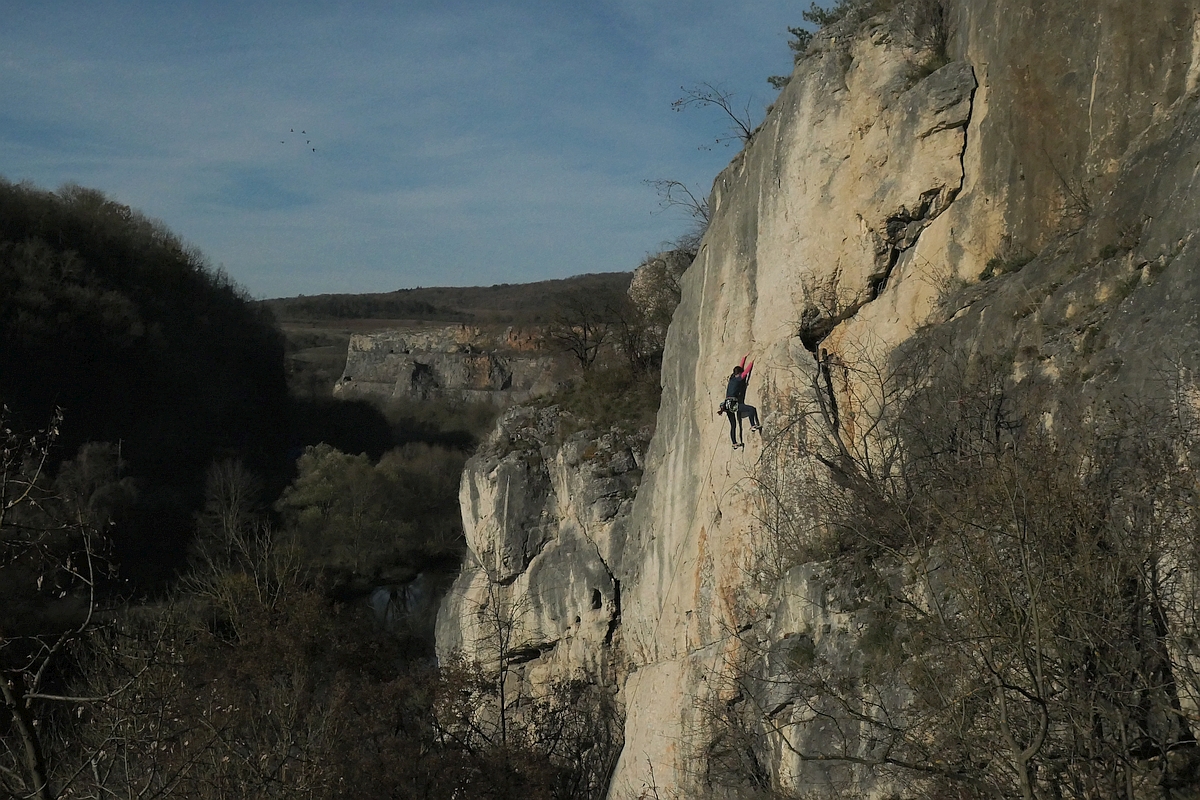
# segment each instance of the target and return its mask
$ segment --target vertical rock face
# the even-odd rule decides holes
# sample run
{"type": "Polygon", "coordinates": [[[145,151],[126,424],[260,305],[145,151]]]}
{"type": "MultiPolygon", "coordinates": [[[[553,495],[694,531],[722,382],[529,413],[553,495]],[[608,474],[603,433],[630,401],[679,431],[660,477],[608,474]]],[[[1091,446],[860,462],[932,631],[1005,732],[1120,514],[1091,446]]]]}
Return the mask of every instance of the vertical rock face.
{"type": "MultiPolygon", "coordinates": [[[[752,432],[744,450],[731,451],[724,421],[715,414],[731,368],[747,352],[756,362],[748,400],[760,408],[766,436],[778,435],[798,397],[811,397],[817,352],[851,363],[879,364],[919,331],[938,330],[949,348],[1004,358],[1009,382],[1038,380],[1064,394],[1138,393],[1164,353],[1194,371],[1200,351],[1200,178],[1200,7],[1195,0],[1078,3],[1023,0],[953,0],[946,4],[947,46],[900,12],[840,23],[820,33],[749,145],[716,180],[710,200],[712,218],[667,335],[662,402],[641,485],[627,517],[636,469],[602,465],[632,462],[618,443],[602,445],[591,461],[584,440],[551,445],[544,411],[506,421],[508,445],[480,454],[463,479],[464,516],[474,558],[442,612],[438,647],[444,651],[487,638],[470,632],[472,610],[485,606],[488,571],[528,613],[534,659],[557,670],[584,669],[624,679],[625,743],[609,797],[709,797],[721,792],[710,780],[713,711],[734,702],[721,678],[749,639],[761,643],[767,672],[779,659],[819,657],[852,672],[873,623],[856,599],[851,575],[828,564],[793,565],[779,580],[765,569],[764,513],[755,470],[762,444],[752,432]]],[[[819,765],[779,746],[754,766],[780,785],[803,792],[881,796],[889,790],[864,767],[819,765]]],[[[791,716],[803,744],[828,737],[820,722],[791,716]]],[[[795,700],[783,687],[758,702],[786,717],[795,700]]],[[[837,391],[851,397],[861,388],[849,373],[837,391]]],[[[907,579],[898,564],[883,570],[900,585],[907,579]]]]}
{"type": "Polygon", "coordinates": [[[437,639],[439,656],[445,658],[456,652],[485,665],[497,663],[497,624],[505,626],[507,657],[519,685],[513,696],[536,694],[554,680],[587,680],[615,689],[625,670],[618,634],[622,600],[614,566],[621,560],[626,523],[640,477],[643,440],[614,432],[568,431],[575,420],[552,406],[543,409],[517,407],[503,415],[489,440],[465,467],[460,494],[469,558],[439,613],[437,639]]]}
{"type": "MultiPolygon", "coordinates": [[[[1135,351],[1152,346],[1164,316],[1172,330],[1195,341],[1197,249],[1186,215],[1196,215],[1198,7],[1195,2],[1073,4],[966,0],[949,5],[948,64],[887,15],[820,35],[752,141],[716,181],[711,200],[713,218],[699,256],[684,278],[682,299],[669,332],[663,371],[664,400],[617,575],[623,587],[622,637],[633,669],[625,685],[626,742],[610,796],[707,796],[708,710],[723,703],[718,677],[741,644],[736,633],[756,624],[768,642],[809,640],[830,658],[852,658],[861,621],[816,586],[835,586],[794,573],[790,591],[774,590],[755,579],[763,554],[761,513],[753,481],[758,441],[731,453],[723,424],[713,416],[730,369],[746,351],[757,361],[749,400],[761,408],[767,435],[794,397],[809,395],[816,348],[853,360],[883,358],[919,328],[945,320],[961,348],[1008,350],[1015,339],[1028,362],[1013,371],[1090,379],[1098,363],[1124,364],[1106,379],[1136,386],[1135,351]],[[990,286],[996,294],[954,294],[986,273],[1015,269],[1037,255],[1032,264],[990,286]],[[1084,328],[1099,330],[1107,348],[1079,350],[1084,328]]],[[[821,792],[849,784],[865,795],[879,790],[865,774],[837,776],[782,751],[765,768],[785,785],[821,792]]]]}
{"type": "MultiPolygon", "coordinates": [[[[755,510],[750,471],[759,444],[753,433],[745,450],[731,452],[723,424],[714,417],[730,369],[746,351],[756,359],[750,402],[757,396],[766,421],[790,394],[805,389],[812,358],[806,351],[894,288],[905,277],[917,244],[957,200],[964,184],[963,160],[977,85],[973,65],[960,59],[931,70],[931,56],[881,18],[844,43],[826,38],[802,64],[750,145],[717,180],[712,194],[713,219],[696,262],[684,277],[683,297],[670,329],[663,372],[663,406],[628,539],[621,578],[626,590],[622,634],[635,669],[626,686],[627,739],[612,796],[634,796],[652,781],[645,765],[653,763],[656,786],[682,791],[694,785],[696,765],[703,763],[705,684],[718,671],[739,627],[759,617],[770,600],[756,588],[755,510]]],[[[903,312],[910,325],[928,306],[937,276],[916,277],[928,283],[903,312]]]]}

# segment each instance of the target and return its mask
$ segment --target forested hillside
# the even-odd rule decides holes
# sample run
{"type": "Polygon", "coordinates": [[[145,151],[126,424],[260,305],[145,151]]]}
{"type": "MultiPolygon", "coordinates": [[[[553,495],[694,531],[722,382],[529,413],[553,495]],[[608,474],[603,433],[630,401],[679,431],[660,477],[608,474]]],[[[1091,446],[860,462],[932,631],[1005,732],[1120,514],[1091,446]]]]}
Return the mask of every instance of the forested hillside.
{"type": "Polygon", "coordinates": [[[616,272],[574,276],[570,278],[525,284],[503,284],[486,287],[420,287],[375,294],[332,294],[273,299],[263,302],[281,320],[365,319],[486,324],[537,324],[552,321],[556,308],[571,297],[621,295],[628,287],[633,273],[616,272]]]}
{"type": "Polygon", "coordinates": [[[57,457],[71,457],[84,442],[109,442],[115,449],[112,477],[134,477],[136,492],[121,513],[121,544],[130,578],[177,566],[194,511],[199,506],[206,468],[216,458],[237,458],[277,482],[283,475],[289,421],[281,338],[268,311],[248,301],[245,293],[166,227],[93,189],[68,186],[56,193],[0,181],[0,396],[17,422],[28,428],[45,424],[57,407],[64,411],[57,457]]]}
{"type": "MultiPolygon", "coordinates": [[[[286,387],[283,338],[272,315],[163,225],[92,189],[69,186],[54,192],[0,181],[0,684],[0,796],[45,799],[73,797],[324,797],[365,796],[597,798],[615,752],[611,737],[597,747],[592,723],[608,699],[566,684],[526,712],[559,721],[552,736],[476,717],[495,686],[470,662],[431,664],[433,614],[464,547],[457,492],[462,464],[496,411],[463,403],[373,405],[286,387]]],[[[500,287],[509,298],[535,297],[519,287],[500,287]]]]}

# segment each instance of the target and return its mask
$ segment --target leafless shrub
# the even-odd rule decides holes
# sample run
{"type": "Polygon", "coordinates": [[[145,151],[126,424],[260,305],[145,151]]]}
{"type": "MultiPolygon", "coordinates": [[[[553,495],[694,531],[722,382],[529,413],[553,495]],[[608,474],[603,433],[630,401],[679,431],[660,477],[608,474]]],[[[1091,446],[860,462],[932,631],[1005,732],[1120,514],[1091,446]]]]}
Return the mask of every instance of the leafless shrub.
{"type": "Polygon", "coordinates": [[[575,293],[563,298],[555,312],[552,322],[546,328],[545,337],[552,345],[574,357],[583,371],[590,370],[602,354],[605,345],[610,342],[614,329],[611,311],[616,298],[595,297],[580,293],[575,293]]]}
{"type": "MultiPolygon", "coordinates": [[[[102,528],[106,516],[89,502],[107,478],[92,480],[78,463],[69,485],[55,486],[48,475],[63,416],[57,411],[44,429],[30,432],[17,430],[6,406],[0,413],[0,713],[0,790],[12,796],[50,800],[68,789],[79,778],[78,754],[63,731],[72,710],[90,699],[76,694],[64,682],[77,662],[76,649],[102,627],[101,584],[109,574],[108,541],[102,528]]],[[[113,687],[113,695],[127,687],[113,687]]]]}
{"type": "Polygon", "coordinates": [[[1013,240],[1011,234],[1004,234],[1001,238],[1000,245],[995,255],[987,261],[985,268],[980,275],[980,280],[987,280],[994,277],[1015,272],[1019,270],[1031,261],[1036,255],[1032,251],[1013,240]]]}
{"type": "Polygon", "coordinates": [[[744,665],[732,671],[734,706],[712,716],[726,719],[717,741],[762,753],[773,752],[852,785],[863,767],[877,780],[920,783],[922,792],[995,797],[1167,797],[1185,785],[1193,788],[1200,679],[1195,588],[1198,574],[1196,477],[1200,430],[1192,402],[1122,403],[1077,408],[1010,385],[999,368],[942,357],[908,355],[881,366],[823,357],[811,372],[812,393],[774,431],[776,451],[763,454],[760,513],[778,576],[806,562],[830,583],[830,611],[858,620],[857,644],[848,650],[817,630],[773,642],[743,631],[744,665]]]}
{"type": "Polygon", "coordinates": [[[753,139],[756,127],[750,109],[751,100],[747,100],[743,106],[739,106],[734,93],[712,83],[704,82],[691,87],[680,87],[684,95],[673,102],[672,107],[676,112],[691,107],[713,107],[722,112],[728,123],[727,134],[715,138],[715,143],[727,146],[735,140],[745,147],[753,139]]]}
{"type": "Polygon", "coordinates": [[[1090,176],[1071,169],[1065,157],[1061,159],[1052,154],[1044,143],[1041,149],[1051,170],[1058,179],[1062,191],[1061,206],[1062,224],[1068,229],[1078,229],[1091,217],[1093,209],[1093,195],[1090,176]]]}
{"type": "Polygon", "coordinates": [[[545,787],[553,800],[599,800],[607,795],[608,785],[623,743],[623,712],[609,689],[581,677],[553,680],[533,688],[523,684],[522,665],[537,657],[546,645],[529,626],[532,601],[488,576],[486,591],[476,599],[470,599],[470,659],[461,654],[452,659],[448,673],[468,676],[460,691],[449,695],[439,709],[444,729],[470,752],[481,753],[509,751],[545,764],[545,787]]]}
{"type": "Polygon", "coordinates": [[[942,0],[903,0],[896,5],[897,20],[901,28],[921,49],[929,52],[931,65],[941,66],[948,61],[949,23],[942,0]]]}
{"type": "Polygon", "coordinates": [[[710,223],[711,213],[707,197],[699,194],[680,181],[666,179],[645,181],[659,194],[660,206],[664,209],[681,209],[693,221],[689,228],[671,244],[673,251],[688,253],[693,260],[697,254],[701,241],[710,223]]]}

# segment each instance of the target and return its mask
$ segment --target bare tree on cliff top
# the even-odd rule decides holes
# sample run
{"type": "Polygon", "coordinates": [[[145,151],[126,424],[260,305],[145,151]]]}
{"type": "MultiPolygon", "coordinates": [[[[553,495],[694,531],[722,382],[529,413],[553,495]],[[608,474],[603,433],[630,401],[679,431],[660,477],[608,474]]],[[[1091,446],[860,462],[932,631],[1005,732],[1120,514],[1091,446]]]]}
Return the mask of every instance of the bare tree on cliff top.
{"type": "Polygon", "coordinates": [[[727,134],[715,138],[715,143],[727,146],[733,141],[739,141],[744,147],[754,138],[755,126],[750,110],[751,101],[747,100],[743,107],[738,107],[735,94],[713,83],[706,82],[690,87],[680,87],[684,94],[672,103],[672,108],[678,112],[690,107],[714,107],[720,110],[728,120],[727,134]]]}
{"type": "Polygon", "coordinates": [[[693,220],[688,229],[670,244],[674,251],[686,253],[690,261],[698,255],[700,243],[711,221],[711,212],[707,197],[693,190],[681,181],[671,179],[645,180],[659,196],[659,202],[662,209],[681,209],[693,220]]]}

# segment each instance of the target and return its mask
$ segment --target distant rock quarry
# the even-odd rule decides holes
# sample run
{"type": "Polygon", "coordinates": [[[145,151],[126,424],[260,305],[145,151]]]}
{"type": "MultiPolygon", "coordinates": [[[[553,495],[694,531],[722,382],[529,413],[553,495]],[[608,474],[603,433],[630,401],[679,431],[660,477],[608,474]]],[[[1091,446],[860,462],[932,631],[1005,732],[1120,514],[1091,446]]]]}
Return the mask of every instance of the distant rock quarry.
{"type": "Polygon", "coordinates": [[[510,327],[495,331],[465,324],[444,327],[391,330],[351,336],[345,369],[334,387],[334,395],[345,398],[363,398],[386,402],[394,400],[480,402],[502,406],[522,402],[553,391],[570,367],[562,355],[541,349],[537,333],[510,327]]]}

